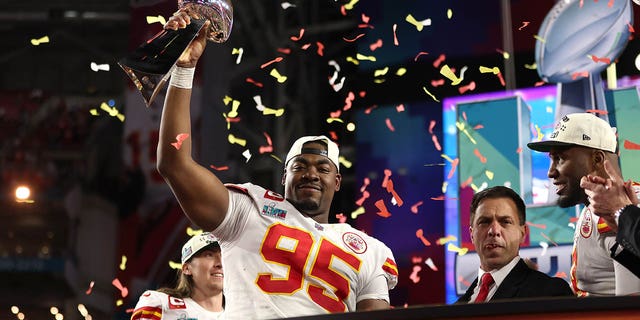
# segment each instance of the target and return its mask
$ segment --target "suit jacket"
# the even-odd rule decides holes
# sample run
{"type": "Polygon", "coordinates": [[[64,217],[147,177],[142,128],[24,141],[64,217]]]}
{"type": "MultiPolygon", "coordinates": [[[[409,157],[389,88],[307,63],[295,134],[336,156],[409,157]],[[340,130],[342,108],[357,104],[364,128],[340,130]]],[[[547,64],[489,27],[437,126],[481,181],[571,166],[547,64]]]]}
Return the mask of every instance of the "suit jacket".
{"type": "MultiPolygon", "coordinates": [[[[569,285],[566,281],[559,278],[549,276],[543,273],[528,267],[521,258],[516,265],[507,276],[497,289],[496,293],[490,298],[491,301],[503,299],[560,296],[575,296],[569,285]]],[[[466,292],[456,303],[468,303],[478,282],[477,277],[466,292]]]]}
{"type": "Polygon", "coordinates": [[[640,277],[640,208],[635,206],[628,206],[624,208],[619,217],[617,234],[616,239],[617,244],[611,248],[611,257],[627,268],[637,276],[640,277]],[[618,243],[622,245],[624,249],[619,253],[617,253],[618,243]]]}

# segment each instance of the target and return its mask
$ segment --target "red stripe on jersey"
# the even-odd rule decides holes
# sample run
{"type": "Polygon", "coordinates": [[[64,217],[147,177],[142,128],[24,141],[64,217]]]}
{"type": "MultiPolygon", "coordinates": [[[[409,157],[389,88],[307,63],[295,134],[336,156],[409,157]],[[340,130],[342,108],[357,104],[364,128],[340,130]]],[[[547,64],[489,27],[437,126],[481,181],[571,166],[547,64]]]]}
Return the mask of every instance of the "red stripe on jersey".
{"type": "Polygon", "coordinates": [[[385,262],[382,267],[383,270],[388,273],[394,276],[398,276],[398,271],[397,266],[393,260],[389,258],[388,257],[385,261],[385,262]]]}
{"type": "Polygon", "coordinates": [[[598,221],[597,226],[598,231],[600,234],[608,232],[611,232],[612,230],[601,216],[598,221]]]}
{"type": "Polygon", "coordinates": [[[570,272],[571,287],[578,297],[586,297],[588,293],[584,291],[579,289],[578,287],[576,275],[577,263],[577,250],[575,245],[573,246],[572,255],[572,263],[571,267],[570,272]]]}
{"type": "Polygon", "coordinates": [[[154,307],[144,306],[146,307],[142,307],[135,310],[134,311],[131,317],[131,320],[160,320],[162,317],[162,308],[158,307],[154,307]]]}
{"type": "Polygon", "coordinates": [[[229,189],[233,189],[239,191],[243,193],[248,194],[248,190],[247,189],[237,185],[231,184],[225,184],[225,187],[229,189]]]}

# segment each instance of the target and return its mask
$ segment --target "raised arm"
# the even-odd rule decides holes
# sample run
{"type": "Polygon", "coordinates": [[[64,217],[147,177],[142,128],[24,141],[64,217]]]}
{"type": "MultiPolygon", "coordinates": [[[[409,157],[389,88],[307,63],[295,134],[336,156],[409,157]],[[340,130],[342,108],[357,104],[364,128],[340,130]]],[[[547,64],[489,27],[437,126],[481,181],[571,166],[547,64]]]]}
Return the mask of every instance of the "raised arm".
{"type": "MultiPolygon", "coordinates": [[[[210,171],[196,162],[192,157],[192,146],[190,113],[191,89],[177,87],[175,83],[168,86],[165,102],[162,113],[157,151],[157,169],[169,185],[185,213],[193,223],[206,230],[214,230],[223,220],[229,204],[228,191],[221,181],[210,171]],[[179,149],[172,145],[179,134],[188,134],[188,138],[183,141],[179,149]]],[[[198,60],[206,47],[206,31],[210,23],[207,22],[196,38],[178,60],[177,68],[195,68],[198,60]]],[[[174,29],[183,28],[190,23],[190,18],[184,10],[180,10],[173,15],[165,25],[165,29],[174,29]]],[[[178,77],[175,71],[172,77],[178,77]]],[[[179,73],[187,70],[178,69],[179,73]]]]}

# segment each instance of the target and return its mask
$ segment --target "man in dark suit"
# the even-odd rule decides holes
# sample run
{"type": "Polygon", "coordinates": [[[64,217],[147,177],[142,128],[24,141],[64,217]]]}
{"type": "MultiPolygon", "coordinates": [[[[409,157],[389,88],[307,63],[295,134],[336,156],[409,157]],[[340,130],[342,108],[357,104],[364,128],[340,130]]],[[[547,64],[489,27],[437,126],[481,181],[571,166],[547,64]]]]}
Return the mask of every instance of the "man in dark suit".
{"type": "Polygon", "coordinates": [[[573,296],[574,294],[567,282],[559,278],[551,277],[543,273],[528,267],[524,260],[519,257],[519,246],[523,241],[527,231],[525,209],[525,204],[518,194],[511,189],[503,186],[495,186],[476,193],[473,198],[470,209],[470,227],[471,239],[480,258],[480,266],[477,278],[457,303],[477,303],[493,300],[537,297],[560,296],[573,296]]]}

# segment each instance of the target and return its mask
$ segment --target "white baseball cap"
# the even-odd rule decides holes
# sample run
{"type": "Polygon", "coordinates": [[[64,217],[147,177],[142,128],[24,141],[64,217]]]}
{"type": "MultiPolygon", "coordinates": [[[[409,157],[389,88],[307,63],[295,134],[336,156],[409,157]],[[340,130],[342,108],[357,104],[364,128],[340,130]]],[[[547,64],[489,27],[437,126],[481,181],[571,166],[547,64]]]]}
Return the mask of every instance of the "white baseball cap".
{"type": "Polygon", "coordinates": [[[323,135],[319,136],[305,136],[298,139],[294,142],[287,155],[285,162],[285,166],[293,158],[301,154],[316,154],[324,156],[330,159],[334,163],[339,173],[339,150],[338,145],[327,137],[323,135]],[[319,142],[327,145],[327,150],[322,150],[310,148],[303,148],[304,144],[311,142],[319,142]]]}
{"type": "Polygon", "coordinates": [[[192,256],[205,249],[212,248],[219,248],[219,244],[215,236],[209,232],[205,232],[194,236],[183,245],[182,249],[181,260],[182,264],[189,260],[192,256]]]}
{"type": "Polygon", "coordinates": [[[565,115],[556,125],[553,132],[549,134],[546,140],[535,142],[531,142],[527,144],[530,149],[543,152],[549,152],[552,147],[565,147],[577,145],[606,151],[614,153],[616,152],[617,145],[616,128],[610,126],[608,122],[590,113],[576,113],[565,115]]]}

